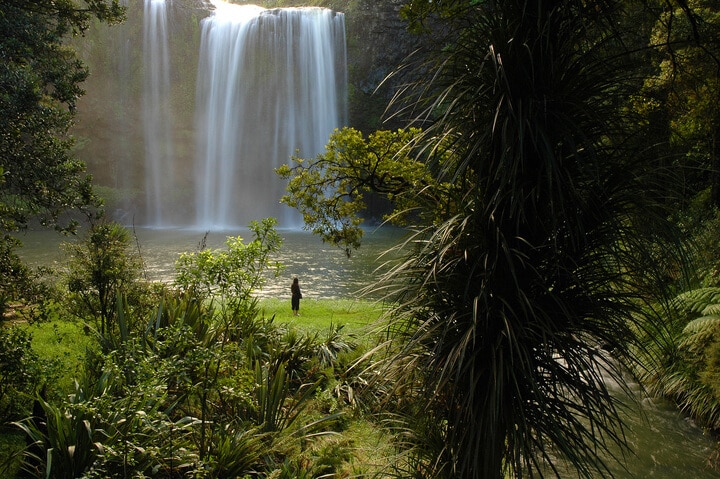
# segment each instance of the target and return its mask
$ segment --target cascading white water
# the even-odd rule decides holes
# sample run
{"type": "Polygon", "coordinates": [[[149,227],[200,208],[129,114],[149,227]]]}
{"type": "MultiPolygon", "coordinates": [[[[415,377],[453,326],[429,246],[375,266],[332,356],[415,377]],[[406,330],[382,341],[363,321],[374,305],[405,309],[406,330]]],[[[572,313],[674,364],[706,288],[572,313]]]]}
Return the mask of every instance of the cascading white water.
{"type": "Polygon", "coordinates": [[[197,85],[196,111],[197,155],[196,180],[196,226],[208,229],[229,228],[246,225],[249,221],[271,216],[278,218],[282,227],[298,226],[300,221],[290,209],[279,204],[285,186],[273,170],[295,154],[311,158],[322,151],[332,131],[344,124],[346,71],[344,15],[326,9],[312,8],[263,9],[259,7],[217,3],[215,13],[202,21],[201,43],[197,85]]]}
{"type": "Polygon", "coordinates": [[[155,226],[166,226],[168,221],[164,212],[172,195],[172,181],[174,177],[173,128],[173,118],[170,101],[171,86],[170,81],[170,56],[168,42],[168,25],[167,16],[169,0],[144,0],[143,58],[144,76],[143,101],[143,119],[145,154],[145,175],[146,223],[155,226]]]}

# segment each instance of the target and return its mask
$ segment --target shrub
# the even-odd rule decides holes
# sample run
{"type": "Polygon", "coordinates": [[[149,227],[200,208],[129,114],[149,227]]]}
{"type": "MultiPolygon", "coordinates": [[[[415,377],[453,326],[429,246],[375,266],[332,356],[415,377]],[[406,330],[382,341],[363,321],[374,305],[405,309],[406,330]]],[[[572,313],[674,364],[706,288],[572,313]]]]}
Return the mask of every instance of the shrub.
{"type": "Polygon", "coordinates": [[[681,294],[674,301],[677,313],[669,318],[665,329],[661,331],[654,331],[645,350],[645,381],[658,393],[674,400],[699,423],[714,430],[720,430],[720,288],[712,287],[691,290],[681,294]]]}
{"type": "Polygon", "coordinates": [[[126,228],[116,223],[99,223],[91,226],[90,232],[83,243],[68,243],[64,245],[70,257],[69,271],[66,278],[69,293],[67,302],[71,310],[78,316],[84,319],[94,319],[98,324],[98,328],[101,336],[115,332],[117,294],[123,294],[130,304],[141,296],[139,285],[141,266],[140,258],[133,252],[130,246],[131,234],[126,228]]]}
{"type": "Polygon", "coordinates": [[[40,360],[31,348],[31,337],[28,332],[18,327],[0,328],[0,422],[4,423],[17,418],[22,414],[28,412],[30,405],[30,398],[34,396],[35,389],[42,379],[42,368],[40,360]]]}
{"type": "Polygon", "coordinates": [[[255,239],[246,244],[241,237],[228,237],[226,242],[227,250],[202,250],[198,252],[182,254],[176,264],[176,284],[181,290],[203,298],[219,298],[226,302],[232,311],[255,304],[253,294],[262,287],[265,281],[265,273],[269,270],[279,273],[282,265],[271,260],[271,255],[278,251],[283,241],[274,228],[278,221],[272,217],[259,222],[252,222],[249,226],[255,239]]]}

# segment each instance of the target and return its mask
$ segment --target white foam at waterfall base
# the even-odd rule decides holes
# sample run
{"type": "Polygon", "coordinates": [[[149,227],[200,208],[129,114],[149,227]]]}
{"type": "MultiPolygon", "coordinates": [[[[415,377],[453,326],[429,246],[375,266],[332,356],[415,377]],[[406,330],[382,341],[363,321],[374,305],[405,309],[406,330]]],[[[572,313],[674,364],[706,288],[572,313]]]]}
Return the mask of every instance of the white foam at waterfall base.
{"type": "Polygon", "coordinates": [[[217,2],[215,13],[202,21],[196,104],[196,226],[209,229],[234,227],[269,216],[278,218],[282,227],[298,226],[302,221],[294,211],[278,203],[286,185],[273,171],[295,154],[305,157],[313,157],[322,151],[332,131],[344,124],[345,96],[345,44],[343,15],[323,8],[289,8],[268,10],[255,6],[240,6],[217,2]]]}

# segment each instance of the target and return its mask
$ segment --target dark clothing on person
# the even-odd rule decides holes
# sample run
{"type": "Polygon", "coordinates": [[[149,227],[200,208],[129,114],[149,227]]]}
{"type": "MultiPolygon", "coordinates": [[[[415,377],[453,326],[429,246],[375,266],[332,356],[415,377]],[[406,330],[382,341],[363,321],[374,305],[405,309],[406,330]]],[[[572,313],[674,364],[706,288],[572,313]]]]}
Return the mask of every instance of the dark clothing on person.
{"type": "Polygon", "coordinates": [[[302,294],[299,285],[298,280],[295,278],[291,286],[291,295],[292,293],[291,302],[292,312],[296,315],[299,310],[300,299],[302,299],[302,294]]]}

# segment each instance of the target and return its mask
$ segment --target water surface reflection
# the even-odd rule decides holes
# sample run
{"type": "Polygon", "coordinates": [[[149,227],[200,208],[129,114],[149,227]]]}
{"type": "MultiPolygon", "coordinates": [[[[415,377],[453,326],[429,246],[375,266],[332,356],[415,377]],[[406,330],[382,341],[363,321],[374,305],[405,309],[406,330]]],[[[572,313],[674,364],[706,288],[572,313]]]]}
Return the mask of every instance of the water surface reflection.
{"type": "MultiPolygon", "coordinates": [[[[402,232],[396,229],[368,230],[362,247],[348,258],[344,251],[336,247],[325,244],[315,236],[301,230],[279,230],[283,243],[280,254],[275,258],[285,266],[280,276],[268,278],[267,283],[259,295],[263,297],[289,297],[289,289],[292,278],[299,277],[304,297],[309,299],[344,298],[355,296],[360,289],[374,282],[379,274],[376,270],[384,261],[377,258],[382,252],[402,236],[402,232]]],[[[174,264],[180,253],[197,251],[205,234],[196,231],[143,229],[136,232],[150,279],[170,282],[174,275],[174,264]]],[[[214,249],[224,248],[227,236],[241,236],[246,242],[252,239],[250,231],[209,232],[206,238],[206,247],[214,249]]]]}
{"type": "MultiPolygon", "coordinates": [[[[379,258],[383,251],[403,237],[404,231],[393,228],[367,230],[362,247],[348,258],[343,250],[323,243],[318,237],[301,230],[278,230],[283,240],[281,251],[275,259],[281,262],[285,267],[280,276],[269,278],[263,290],[258,294],[262,297],[289,297],[289,287],[293,277],[300,279],[304,297],[311,299],[346,298],[356,296],[359,290],[375,282],[379,274],[377,270],[386,260],[379,258]]],[[[155,281],[172,282],[175,274],[175,263],[181,253],[198,251],[204,241],[206,248],[216,249],[224,247],[228,236],[241,236],[246,243],[252,240],[252,233],[246,229],[230,231],[211,231],[206,234],[202,231],[187,229],[169,229],[135,228],[136,244],[144,263],[147,279],[155,281]]],[[[58,267],[63,267],[65,259],[59,246],[62,241],[79,241],[79,238],[63,238],[51,231],[33,231],[19,236],[24,245],[19,253],[33,265],[45,265],[54,264],[58,267]]]]}

